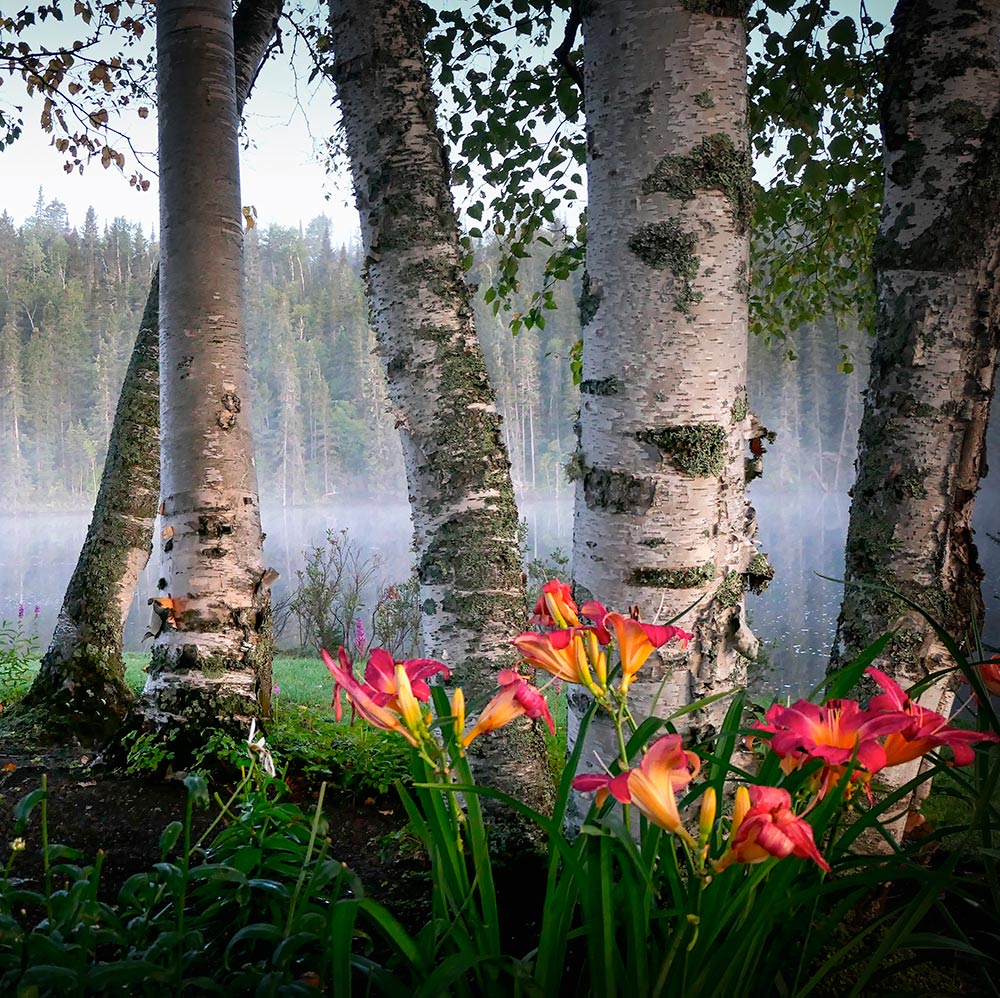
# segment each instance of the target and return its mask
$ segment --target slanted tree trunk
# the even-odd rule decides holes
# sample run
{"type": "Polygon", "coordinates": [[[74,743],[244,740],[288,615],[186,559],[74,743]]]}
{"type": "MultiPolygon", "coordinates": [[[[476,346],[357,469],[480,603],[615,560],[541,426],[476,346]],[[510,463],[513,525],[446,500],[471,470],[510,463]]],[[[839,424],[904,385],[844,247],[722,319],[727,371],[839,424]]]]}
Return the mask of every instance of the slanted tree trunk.
{"type": "MultiPolygon", "coordinates": [[[[1000,166],[1000,2],[993,0],[899,0],[887,49],[887,75],[881,109],[885,162],[885,193],[875,259],[877,286],[877,331],[862,422],[846,549],[846,579],[887,586],[922,605],[961,643],[982,620],[981,573],[972,536],[973,501],[985,466],[985,435],[993,386],[998,340],[998,252],[1000,248],[1000,202],[996,195],[1000,166]]],[[[905,688],[953,662],[927,622],[890,594],[848,586],[845,591],[832,660],[839,667],[886,630],[898,629],[878,664],[905,688]]],[[[929,690],[923,705],[946,712],[951,697],[938,686],[929,690]]],[[[916,767],[887,770],[884,774],[901,785],[916,767]]]]}
{"type": "Polygon", "coordinates": [[[157,7],[157,74],[159,118],[161,293],[160,299],[161,549],[160,611],[165,623],[156,638],[147,682],[137,709],[153,724],[179,725],[192,740],[202,739],[206,728],[243,725],[269,705],[270,682],[269,600],[263,580],[262,541],[250,419],[246,348],[242,326],[242,231],[237,133],[238,126],[232,22],[228,0],[161,0],[157,7]]]}
{"type": "MultiPolygon", "coordinates": [[[[124,681],[123,630],[136,584],[152,550],[152,536],[159,496],[159,380],[158,351],[159,271],[153,276],[138,334],[121,390],[100,485],[88,533],[64,597],[51,642],[25,702],[41,726],[53,733],[70,730],[77,736],[105,737],[119,725],[133,699],[124,681]]],[[[237,99],[240,112],[261,67],[282,9],[283,0],[243,0],[234,18],[237,99]]]]}
{"type": "MultiPolygon", "coordinates": [[[[331,20],[337,54],[336,73],[366,254],[366,273],[379,350],[385,366],[403,444],[421,592],[423,652],[447,663],[471,699],[495,688],[497,671],[516,660],[509,642],[524,626],[525,604],[516,505],[495,400],[474,326],[470,292],[464,280],[457,225],[445,154],[436,126],[436,106],[423,53],[422,5],[412,0],[338,0],[331,4],[331,20]]],[[[526,796],[534,806],[544,805],[551,792],[541,733],[526,722],[479,741],[478,770],[485,781],[526,796]]]]}
{"type": "MultiPolygon", "coordinates": [[[[580,306],[584,337],[579,446],[572,467],[577,479],[573,555],[577,597],[591,596],[620,611],[637,604],[647,622],[665,622],[701,600],[679,623],[696,634],[687,654],[674,644],[663,649],[663,661],[646,667],[632,687],[633,710],[640,718],[655,710],[660,716],[699,697],[745,684],[746,656],[755,654],[756,643],[744,624],[744,592],[755,524],[744,492],[744,460],[750,428],[746,390],[749,228],[751,184],[746,115],[746,34],[736,1],[701,4],[647,0],[591,0],[583,8],[589,203],[586,275],[580,306]]],[[[590,697],[571,692],[571,735],[590,697]]],[[[592,726],[594,746],[607,763],[618,753],[592,726]]],[[[712,730],[718,711],[701,718],[702,731],[712,730]]]]}

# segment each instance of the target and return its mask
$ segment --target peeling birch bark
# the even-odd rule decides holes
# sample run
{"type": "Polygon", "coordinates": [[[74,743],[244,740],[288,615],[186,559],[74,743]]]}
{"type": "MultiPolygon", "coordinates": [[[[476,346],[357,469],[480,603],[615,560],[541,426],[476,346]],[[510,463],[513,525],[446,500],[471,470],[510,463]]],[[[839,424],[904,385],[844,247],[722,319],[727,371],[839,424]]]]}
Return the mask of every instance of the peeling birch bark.
{"type": "Polygon", "coordinates": [[[269,601],[263,579],[262,540],[250,425],[246,347],[242,332],[242,223],[239,181],[233,28],[229,4],[221,0],[160,0],[157,11],[161,232],[160,389],[162,524],[160,597],[167,621],[155,639],[149,676],[137,710],[153,726],[181,724],[194,740],[220,723],[241,730],[251,717],[268,709],[270,689],[269,601]]]}
{"type": "MultiPolygon", "coordinates": [[[[159,286],[158,269],[152,280],[140,326],[119,397],[101,481],[90,526],[61,607],[53,637],[24,705],[46,715],[41,722],[55,734],[68,727],[78,736],[107,736],[118,726],[134,700],[125,683],[122,651],[124,626],[139,577],[152,552],[152,537],[159,497],[159,364],[158,345],[159,286]]],[[[284,0],[243,0],[234,17],[237,103],[241,111],[275,31],[284,0]]]]}
{"type": "MultiPolygon", "coordinates": [[[[846,550],[846,579],[890,587],[925,607],[960,644],[982,620],[981,571],[972,537],[973,502],[986,467],[985,435],[993,389],[998,340],[998,261],[1000,257],[1000,52],[1000,4],[994,0],[900,0],[887,48],[887,76],[881,111],[885,164],[885,193],[875,260],[877,284],[877,333],[862,423],[846,550]]],[[[831,667],[840,667],[887,629],[896,628],[895,637],[877,664],[905,688],[954,662],[925,620],[889,594],[847,586],[839,619],[831,667]]],[[[947,715],[952,697],[938,685],[920,701],[947,715]]],[[[917,772],[915,764],[880,773],[899,786],[917,772]]]]}
{"type": "MultiPolygon", "coordinates": [[[[499,417],[474,325],[470,291],[465,281],[446,156],[436,124],[436,103],[423,53],[422,5],[411,0],[338,0],[330,5],[337,56],[336,75],[366,256],[366,276],[379,353],[384,363],[404,453],[422,605],[423,654],[446,662],[470,699],[495,689],[497,671],[517,661],[510,642],[523,627],[525,604],[516,507],[499,417]]],[[[481,778],[545,810],[552,793],[542,734],[526,721],[476,741],[470,754],[481,778]]]]}
{"type": "MultiPolygon", "coordinates": [[[[664,714],[695,699],[745,684],[746,657],[756,654],[756,642],[744,624],[744,591],[755,523],[745,498],[744,467],[751,422],[746,403],[750,168],[746,122],[746,32],[736,3],[689,4],[648,0],[594,0],[583,6],[589,198],[585,293],[580,303],[584,340],[574,537],[574,577],[578,599],[594,596],[616,610],[638,605],[646,621],[666,622],[702,601],[678,622],[696,635],[687,654],[670,645],[642,671],[632,689],[635,715],[664,714]]],[[[591,747],[608,763],[618,754],[610,733],[592,729],[584,764],[595,768],[591,747]]],[[[571,693],[571,738],[590,697],[571,693]]],[[[711,710],[698,723],[705,734],[718,723],[719,710],[711,710]]]]}

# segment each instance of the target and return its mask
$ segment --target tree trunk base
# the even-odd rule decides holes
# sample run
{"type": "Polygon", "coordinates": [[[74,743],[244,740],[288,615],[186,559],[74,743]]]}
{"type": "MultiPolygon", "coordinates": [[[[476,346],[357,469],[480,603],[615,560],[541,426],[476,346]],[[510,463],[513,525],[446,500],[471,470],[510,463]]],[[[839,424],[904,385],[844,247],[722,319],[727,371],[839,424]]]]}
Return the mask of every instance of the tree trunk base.
{"type": "Polygon", "coordinates": [[[30,720],[38,738],[54,741],[75,740],[100,744],[113,736],[130,710],[135,697],[124,681],[124,664],[120,657],[88,654],[87,649],[79,649],[68,659],[53,660],[51,653],[43,658],[40,672],[23,701],[13,711],[24,721],[30,720]]]}

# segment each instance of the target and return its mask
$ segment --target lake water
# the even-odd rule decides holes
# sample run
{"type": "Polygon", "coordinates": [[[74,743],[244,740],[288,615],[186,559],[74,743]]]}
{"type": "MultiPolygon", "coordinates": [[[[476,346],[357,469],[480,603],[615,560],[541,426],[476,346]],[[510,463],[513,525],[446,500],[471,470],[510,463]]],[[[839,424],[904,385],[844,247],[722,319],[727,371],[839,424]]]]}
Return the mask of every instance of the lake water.
{"type": "MultiPolygon", "coordinates": [[[[759,544],[776,568],[776,577],[762,597],[748,596],[748,613],[753,629],[765,644],[768,662],[754,673],[753,686],[760,693],[794,698],[809,691],[823,675],[839,609],[842,587],[819,576],[842,577],[844,544],[849,508],[849,497],[812,491],[767,488],[756,486],[752,498],[760,524],[759,544]]],[[[338,498],[328,505],[284,509],[263,507],[266,563],[282,573],[273,593],[280,599],[303,564],[305,548],[324,543],[327,529],[344,530],[370,555],[377,555],[382,563],[379,577],[394,583],[408,578],[411,561],[408,505],[383,499],[364,502],[338,498]]],[[[41,646],[47,645],[67,581],[72,571],[88,525],[87,513],[37,516],[0,516],[0,619],[15,620],[20,603],[25,605],[28,628],[35,626],[33,608],[38,604],[37,630],[41,646]]],[[[1000,509],[995,488],[985,487],[977,503],[978,540],[987,578],[984,590],[988,613],[985,640],[1000,645],[1000,545],[984,536],[1000,530],[994,521],[1000,509]]],[[[568,552],[571,546],[572,504],[567,498],[523,502],[522,516],[528,523],[528,557],[543,557],[558,545],[568,552]]],[[[139,650],[148,619],[147,597],[154,591],[157,574],[153,566],[143,576],[126,632],[126,649],[139,650]]]]}

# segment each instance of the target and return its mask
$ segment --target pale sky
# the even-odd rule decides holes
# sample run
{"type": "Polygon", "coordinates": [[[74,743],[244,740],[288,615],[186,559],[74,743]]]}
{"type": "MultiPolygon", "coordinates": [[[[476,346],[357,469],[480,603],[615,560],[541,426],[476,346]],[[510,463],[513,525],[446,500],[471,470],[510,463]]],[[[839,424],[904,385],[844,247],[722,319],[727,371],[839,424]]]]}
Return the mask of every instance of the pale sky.
{"type": "MultiPolygon", "coordinates": [[[[294,227],[324,213],[333,220],[334,243],[358,238],[359,231],[349,177],[342,162],[336,174],[327,175],[321,142],[334,131],[336,116],[331,104],[332,87],[321,83],[305,84],[306,72],[297,84],[287,57],[279,54],[263,68],[246,109],[248,148],[241,149],[242,204],[256,207],[259,225],[265,228],[272,223],[294,227]]],[[[64,157],[50,146],[51,138],[40,130],[37,105],[25,104],[23,136],[0,154],[0,211],[7,210],[19,225],[32,213],[40,184],[46,201],[59,200],[66,205],[71,226],[82,227],[87,208],[93,206],[102,224],[120,216],[158,231],[158,200],[155,171],[156,124],[154,107],[145,121],[129,110],[121,126],[138,150],[145,150],[143,174],[151,181],[149,190],[141,194],[128,184],[135,164],[127,160],[124,174],[113,165],[104,170],[96,157],[81,174],[63,172],[64,157]]],[[[19,82],[6,77],[0,94],[5,110],[25,100],[19,82]]],[[[110,144],[127,152],[119,143],[110,144]]]]}

